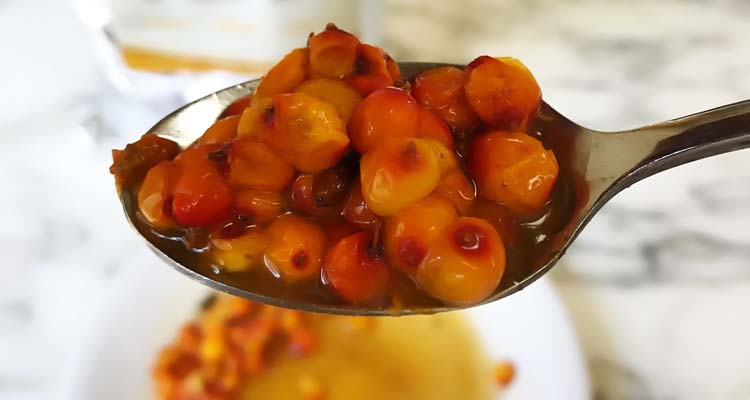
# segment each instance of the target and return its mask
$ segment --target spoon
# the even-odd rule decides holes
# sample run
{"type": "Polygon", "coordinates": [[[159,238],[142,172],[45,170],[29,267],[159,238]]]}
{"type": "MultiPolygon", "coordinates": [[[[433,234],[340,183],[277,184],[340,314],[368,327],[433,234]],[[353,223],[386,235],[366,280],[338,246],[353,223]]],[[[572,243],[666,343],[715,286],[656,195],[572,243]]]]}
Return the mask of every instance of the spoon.
{"type": "MultiPolygon", "coordinates": [[[[537,257],[509,282],[503,282],[496,292],[480,304],[497,300],[519,291],[549,271],[559,260],[576,237],[602,206],[617,193],[635,183],[654,174],[685,163],[719,154],[750,147],[750,100],[736,103],[657,124],[631,130],[615,132],[600,132],[577,125],[545,103],[540,108],[535,129],[543,134],[546,145],[554,151],[562,170],[571,176],[575,202],[570,220],[542,246],[537,257]]],[[[316,304],[277,297],[267,293],[252,292],[238,287],[224,276],[200,271],[178,262],[172,250],[143,224],[137,222],[137,203],[124,190],[121,199],[127,218],[156,254],[169,265],[187,276],[215,289],[248,299],[278,306],[316,312],[357,315],[383,315],[432,313],[459,309],[453,306],[419,307],[392,309],[373,309],[350,305],[316,304]]],[[[156,124],[149,132],[177,142],[184,148],[199,138],[234,100],[252,93],[260,80],[254,80],[218,91],[184,106],[170,114],[156,124]]],[[[409,78],[424,70],[449,64],[425,63],[399,63],[403,76],[409,78]]]]}

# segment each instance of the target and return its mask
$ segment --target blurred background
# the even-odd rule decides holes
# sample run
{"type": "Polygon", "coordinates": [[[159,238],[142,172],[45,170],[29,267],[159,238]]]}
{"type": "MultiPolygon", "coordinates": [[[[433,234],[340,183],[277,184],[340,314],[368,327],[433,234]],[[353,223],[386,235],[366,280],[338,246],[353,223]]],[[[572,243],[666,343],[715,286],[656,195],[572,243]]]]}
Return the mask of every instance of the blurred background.
{"type": "MultiPolygon", "coordinates": [[[[258,76],[275,60],[330,21],[386,48],[396,60],[466,62],[481,54],[512,55],[527,64],[539,80],[545,100],[569,118],[593,129],[618,130],[649,124],[750,98],[750,0],[595,1],[591,0],[334,1],[266,0],[245,1],[217,0],[0,0],[0,88],[5,99],[0,108],[0,250],[3,254],[0,284],[0,399],[54,399],[66,382],[80,341],[127,261],[147,250],[123,220],[108,168],[111,150],[133,140],[169,111],[215,90],[258,76]]],[[[577,329],[597,399],[750,399],[749,322],[746,317],[750,300],[750,151],[745,150],[690,164],[661,174],[622,193],[600,212],[551,277],[577,329]]]]}

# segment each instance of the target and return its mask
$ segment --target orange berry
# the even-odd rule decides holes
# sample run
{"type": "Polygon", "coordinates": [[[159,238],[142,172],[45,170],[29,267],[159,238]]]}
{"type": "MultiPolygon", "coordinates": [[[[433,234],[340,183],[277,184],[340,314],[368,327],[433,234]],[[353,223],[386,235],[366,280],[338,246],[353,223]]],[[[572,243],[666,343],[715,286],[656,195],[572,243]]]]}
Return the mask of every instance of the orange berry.
{"type": "Polygon", "coordinates": [[[299,85],[295,90],[295,92],[303,93],[323,100],[333,105],[336,109],[338,114],[346,124],[354,108],[362,99],[358,92],[342,81],[324,78],[308,80],[299,85]]]}
{"type": "Polygon", "coordinates": [[[444,174],[435,190],[435,192],[444,196],[452,203],[460,215],[466,215],[473,202],[476,197],[476,190],[472,180],[471,182],[460,168],[454,168],[444,174]]]}
{"type": "Polygon", "coordinates": [[[454,149],[455,147],[454,140],[450,129],[444,120],[437,114],[433,111],[424,109],[420,109],[420,120],[418,130],[417,137],[436,140],[450,149],[454,149]]]}
{"type": "Polygon", "coordinates": [[[343,158],[338,164],[316,175],[313,181],[313,195],[316,206],[323,207],[341,205],[340,203],[344,201],[349,193],[352,182],[357,175],[358,170],[359,158],[355,156],[355,153],[350,153],[347,157],[343,158]]]}
{"type": "Polygon", "coordinates": [[[430,195],[422,200],[400,211],[387,219],[384,235],[384,242],[386,254],[390,263],[408,275],[414,275],[419,265],[425,257],[433,242],[458,216],[452,203],[440,195],[430,195]]]}
{"type": "Polygon", "coordinates": [[[406,92],[396,88],[390,87],[376,90],[359,103],[353,112],[348,124],[348,128],[353,146],[358,152],[365,153],[388,137],[417,137],[420,120],[420,109],[416,101],[406,92]]]}
{"type": "Polygon", "coordinates": [[[238,124],[236,138],[251,139],[257,141],[261,140],[264,128],[270,125],[273,119],[273,99],[267,97],[254,100],[253,104],[249,107],[245,108],[240,117],[238,124]]]}
{"type": "Polygon", "coordinates": [[[241,115],[245,109],[251,105],[253,96],[252,95],[248,95],[239,98],[229,105],[224,111],[221,115],[221,118],[224,118],[235,115],[241,115]]]}
{"type": "Polygon", "coordinates": [[[554,153],[550,150],[546,150],[538,140],[524,133],[516,132],[495,131],[478,137],[472,142],[469,160],[469,171],[476,181],[480,196],[499,202],[520,214],[533,214],[539,211],[550,198],[550,194],[557,180],[559,168],[554,153]]]}
{"type": "Polygon", "coordinates": [[[174,187],[179,176],[179,172],[176,166],[170,161],[162,161],[149,170],[138,192],[138,208],[148,223],[158,228],[168,228],[174,225],[174,221],[171,210],[172,204],[172,198],[174,187]]]}
{"type": "Polygon", "coordinates": [[[400,72],[397,65],[381,48],[365,44],[360,44],[357,49],[356,67],[356,71],[354,75],[345,79],[345,82],[350,85],[362,95],[366,96],[375,90],[393,85],[397,80],[395,76],[400,77],[400,72]]]}
{"type": "Polygon", "coordinates": [[[273,191],[280,191],[290,183],[294,175],[294,170],[287,162],[282,159],[268,146],[263,143],[245,139],[238,139],[232,143],[228,151],[229,169],[228,180],[230,184],[243,188],[273,191]]]}
{"type": "Polygon", "coordinates": [[[463,132],[470,133],[477,129],[479,125],[479,119],[467,102],[464,92],[464,72],[454,67],[439,67],[422,72],[415,77],[412,87],[412,93],[422,107],[433,110],[439,114],[452,128],[463,132]]]}
{"type": "Polygon", "coordinates": [[[233,140],[237,134],[237,130],[240,118],[240,115],[232,115],[218,120],[210,127],[206,131],[198,140],[198,144],[221,144],[229,142],[233,140]]]}
{"type": "Polygon", "coordinates": [[[216,163],[209,159],[210,155],[216,150],[217,146],[208,145],[189,148],[179,155],[175,160],[181,172],[175,186],[172,204],[172,211],[176,220],[183,226],[207,226],[221,222],[228,214],[232,199],[231,192],[225,183],[216,163]]]}
{"type": "Polygon", "coordinates": [[[360,161],[361,167],[360,171],[362,190],[367,206],[378,215],[385,216],[392,215],[404,208],[415,203],[425,197],[433,191],[439,182],[441,174],[439,160],[433,148],[432,141],[414,138],[389,138],[363,156],[360,161]]]}
{"type": "Polygon", "coordinates": [[[448,148],[441,142],[434,140],[425,138],[424,141],[433,151],[437,160],[441,176],[450,171],[458,167],[458,160],[455,153],[452,149],[448,148]]]}
{"type": "Polygon", "coordinates": [[[382,301],[386,294],[390,273],[388,266],[383,257],[371,253],[368,248],[370,244],[370,236],[364,232],[359,232],[338,241],[327,253],[323,268],[325,280],[333,289],[341,297],[353,303],[376,303],[382,301]]]}
{"type": "Polygon", "coordinates": [[[289,163],[302,172],[315,173],[331,167],[339,162],[348,146],[349,142],[345,126],[333,105],[317,98],[301,93],[293,93],[274,96],[274,114],[271,126],[263,135],[263,140],[289,163]]]}
{"type": "Polygon", "coordinates": [[[354,72],[354,68],[357,55],[357,48],[359,41],[355,36],[338,28],[332,24],[328,24],[324,32],[311,36],[308,40],[310,76],[315,77],[320,77],[336,79],[341,79],[350,75],[354,72]]]}
{"type": "Polygon", "coordinates": [[[254,93],[252,103],[256,102],[260,99],[266,97],[272,97],[278,94],[287,93],[291,92],[294,88],[305,80],[307,76],[308,64],[308,56],[309,52],[307,48],[299,48],[293,50],[285,56],[282,60],[269,70],[267,74],[262,79],[254,93]]]}
{"type": "Polygon", "coordinates": [[[177,143],[150,133],[146,133],[139,140],[126,146],[123,150],[112,150],[113,163],[109,170],[115,176],[118,187],[138,182],[145,176],[149,169],[164,160],[170,160],[176,156],[181,149],[177,143]]]}
{"type": "Polygon", "coordinates": [[[314,178],[312,174],[302,174],[295,178],[291,191],[291,201],[293,209],[310,212],[316,208],[315,199],[313,192],[313,188],[314,178]]]}
{"type": "Polygon", "coordinates": [[[264,249],[266,239],[260,230],[256,228],[249,231],[240,236],[231,238],[217,237],[211,237],[211,248],[210,252],[213,263],[222,271],[237,272],[243,271],[259,263],[264,249]]]}
{"type": "Polygon", "coordinates": [[[465,94],[470,105],[484,123],[489,126],[495,128],[514,130],[524,130],[528,127],[530,119],[534,117],[541,103],[541,91],[535,79],[528,69],[518,60],[511,58],[504,58],[498,59],[487,56],[481,56],[470,63],[466,69],[465,94]]]}
{"type": "Polygon", "coordinates": [[[279,193],[270,191],[256,190],[245,190],[240,192],[235,196],[234,201],[235,208],[240,212],[249,217],[253,223],[259,224],[270,220],[281,214],[285,206],[285,202],[283,196],[279,193]]]}
{"type": "Polygon", "coordinates": [[[381,218],[369,209],[364,199],[362,192],[361,184],[360,184],[358,179],[355,184],[352,186],[349,197],[344,207],[343,214],[346,220],[359,227],[364,230],[368,230],[372,229],[381,223],[381,218]]]}
{"type": "Polygon", "coordinates": [[[266,231],[267,245],[265,249],[263,258],[266,265],[273,274],[289,281],[293,281],[314,276],[318,273],[321,267],[321,260],[326,239],[324,232],[317,224],[301,217],[289,214],[281,216],[273,221],[266,231]]]}
{"type": "Polygon", "coordinates": [[[449,304],[468,305],[482,301],[491,295],[498,285],[505,269],[505,250],[502,240],[492,225],[481,219],[469,217],[461,217],[448,226],[433,243],[417,271],[416,278],[420,287],[432,296],[449,304]]]}

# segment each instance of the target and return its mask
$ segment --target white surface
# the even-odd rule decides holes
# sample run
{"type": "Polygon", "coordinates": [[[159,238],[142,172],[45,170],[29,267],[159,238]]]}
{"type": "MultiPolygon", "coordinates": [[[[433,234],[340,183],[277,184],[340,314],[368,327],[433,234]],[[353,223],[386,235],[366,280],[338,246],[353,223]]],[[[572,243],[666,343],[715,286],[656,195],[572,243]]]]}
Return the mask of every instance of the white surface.
{"type": "MultiPolygon", "coordinates": [[[[150,369],[157,351],[172,339],[181,325],[197,311],[199,303],[210,291],[171,270],[150,254],[142,254],[132,260],[126,272],[115,285],[113,293],[104,306],[95,328],[83,342],[78,353],[80,357],[71,371],[72,378],[63,398],[67,400],[126,400],[151,398],[150,369]]],[[[506,400],[540,399],[583,400],[589,398],[588,376],[572,324],[548,281],[542,279],[529,288],[505,300],[470,310],[469,316],[476,329],[485,350],[491,360],[511,359],[516,368],[516,379],[502,398],[506,400]]]]}

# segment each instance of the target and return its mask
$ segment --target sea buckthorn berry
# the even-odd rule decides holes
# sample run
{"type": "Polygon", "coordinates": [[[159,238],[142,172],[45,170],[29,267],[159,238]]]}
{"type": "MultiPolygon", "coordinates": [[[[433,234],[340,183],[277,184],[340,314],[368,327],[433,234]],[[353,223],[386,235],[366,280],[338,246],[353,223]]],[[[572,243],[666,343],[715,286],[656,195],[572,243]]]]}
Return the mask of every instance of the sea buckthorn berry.
{"type": "Polygon", "coordinates": [[[386,254],[391,264],[409,275],[414,275],[418,267],[425,257],[433,242],[458,216],[454,207],[445,197],[433,194],[387,218],[383,241],[385,245],[386,254]]]}
{"type": "Polygon", "coordinates": [[[240,236],[231,238],[217,237],[211,237],[211,247],[210,254],[213,262],[221,271],[238,272],[243,271],[259,263],[262,254],[265,247],[266,239],[262,232],[256,228],[249,231],[240,236]]]}
{"type": "Polygon", "coordinates": [[[291,92],[294,88],[306,79],[308,70],[308,56],[309,52],[307,48],[299,48],[293,50],[285,56],[282,60],[269,70],[267,74],[262,79],[254,93],[252,104],[265,97],[272,97],[278,94],[287,93],[291,92]]]}
{"type": "Polygon", "coordinates": [[[263,136],[263,140],[289,163],[302,172],[311,173],[319,172],[331,167],[339,162],[348,146],[349,142],[345,126],[334,106],[327,102],[303,93],[293,93],[274,96],[274,116],[271,128],[263,136]]]}
{"type": "Polygon", "coordinates": [[[177,167],[170,161],[162,161],[149,170],[138,192],[138,207],[141,213],[150,224],[158,228],[167,228],[172,227],[175,223],[171,211],[173,190],[179,175],[177,167]]]}
{"type": "Polygon", "coordinates": [[[198,140],[198,144],[221,144],[229,142],[233,140],[237,134],[237,130],[240,119],[240,115],[233,115],[228,117],[218,120],[212,125],[206,131],[198,140]]]}
{"type": "Polygon", "coordinates": [[[222,113],[221,118],[224,118],[235,115],[241,115],[247,107],[251,106],[253,95],[248,95],[239,98],[229,105],[222,113]]]}
{"type": "Polygon", "coordinates": [[[449,149],[454,149],[455,146],[453,137],[449,127],[443,119],[433,111],[424,109],[420,109],[420,121],[418,129],[417,137],[435,140],[441,143],[449,149]]]}
{"type": "Polygon", "coordinates": [[[349,193],[352,182],[358,175],[358,171],[359,157],[354,153],[350,153],[348,156],[343,158],[339,163],[315,176],[313,183],[313,193],[315,204],[319,207],[333,206],[342,203],[349,193]]]}
{"type": "Polygon", "coordinates": [[[234,204],[236,209],[240,212],[247,215],[255,224],[262,223],[270,220],[280,215],[285,207],[285,202],[283,196],[277,192],[258,190],[245,190],[235,195],[234,204]]]}
{"type": "Polygon", "coordinates": [[[464,78],[463,71],[454,67],[439,67],[422,72],[415,77],[412,87],[412,93],[422,107],[433,110],[439,114],[452,128],[463,132],[470,133],[477,129],[480,122],[478,117],[469,105],[466,99],[463,86],[464,78]]]}
{"type": "Polygon", "coordinates": [[[433,191],[439,182],[441,173],[438,158],[430,141],[414,138],[390,138],[366,153],[361,159],[360,175],[363,194],[368,207],[379,216],[390,216],[425,197],[433,191]]]}
{"type": "Polygon", "coordinates": [[[178,144],[170,140],[163,138],[151,133],[146,133],[139,140],[126,146],[124,150],[113,150],[112,154],[113,158],[113,163],[109,170],[115,176],[118,187],[140,181],[145,176],[149,169],[164,160],[170,160],[178,154],[180,149],[178,144]]]}
{"type": "Polygon", "coordinates": [[[360,153],[365,153],[388,137],[417,137],[420,121],[420,109],[416,101],[405,91],[390,87],[377,90],[360,102],[354,110],[348,124],[349,131],[353,147],[360,153]]]}
{"type": "Polygon", "coordinates": [[[458,167],[458,161],[455,152],[451,149],[447,147],[442,143],[438,141],[430,139],[423,139],[433,151],[437,160],[441,176],[450,171],[458,167]]]}
{"type": "Polygon", "coordinates": [[[251,189],[256,189],[272,191],[280,191],[290,183],[294,175],[294,170],[287,162],[282,159],[268,146],[263,143],[245,139],[238,139],[232,143],[228,151],[229,163],[229,170],[228,179],[229,183],[235,186],[251,189]]]}
{"type": "Polygon", "coordinates": [[[497,59],[487,56],[481,56],[470,63],[466,70],[465,94],[471,107],[486,125],[495,128],[514,130],[525,130],[528,126],[529,121],[535,116],[541,103],[541,91],[534,77],[524,65],[517,60],[510,58],[497,59]]]}
{"type": "Polygon", "coordinates": [[[471,182],[461,169],[456,167],[452,169],[444,174],[435,190],[436,193],[440,194],[450,200],[460,215],[466,215],[476,197],[476,189],[472,181],[471,182]]]}
{"type": "Polygon", "coordinates": [[[393,77],[397,75],[400,77],[400,72],[397,65],[393,60],[388,61],[390,58],[381,48],[365,44],[360,44],[357,49],[357,55],[355,67],[356,71],[354,75],[345,79],[345,82],[350,85],[362,95],[366,96],[375,90],[393,85],[399,79],[393,77]]]}
{"type": "Polygon", "coordinates": [[[399,65],[395,61],[389,54],[385,53],[386,64],[386,68],[394,84],[398,84],[401,79],[401,75],[399,65]]]}
{"type": "Polygon", "coordinates": [[[292,185],[291,192],[290,194],[292,207],[296,210],[300,210],[309,212],[314,210],[316,207],[313,191],[314,176],[311,174],[301,174],[296,177],[292,185]]]}
{"type": "Polygon", "coordinates": [[[538,140],[524,133],[516,132],[495,131],[478,137],[472,142],[469,160],[469,172],[477,183],[479,195],[502,204],[520,214],[526,215],[537,213],[549,199],[558,175],[558,166],[554,153],[550,150],[546,150],[538,140]]]}
{"type": "Polygon", "coordinates": [[[500,236],[492,225],[481,219],[469,217],[460,217],[444,230],[434,242],[417,271],[416,278],[420,287],[432,296],[449,304],[468,305],[482,301],[491,295],[499,283],[505,268],[505,249],[500,236]]]}
{"type": "Polygon", "coordinates": [[[320,269],[326,237],[321,228],[315,223],[295,215],[283,215],[272,222],[266,231],[267,245],[265,249],[263,258],[266,265],[273,274],[290,281],[298,280],[316,275],[320,269]]]}
{"type": "Polygon", "coordinates": [[[323,269],[326,281],[339,296],[353,303],[377,303],[383,300],[386,294],[390,273],[388,266],[384,258],[370,249],[370,236],[365,232],[359,232],[338,241],[328,252],[325,259],[323,269]]]}
{"type": "Polygon", "coordinates": [[[357,48],[359,44],[359,40],[353,35],[336,27],[334,24],[329,24],[324,31],[312,36],[308,39],[309,56],[309,68],[311,77],[320,77],[336,79],[340,79],[349,76],[353,73],[357,56],[357,48]]]}
{"type": "Polygon", "coordinates": [[[238,123],[236,138],[251,139],[257,141],[261,140],[263,131],[272,123],[274,114],[273,109],[273,99],[268,97],[264,98],[256,99],[251,106],[246,108],[242,113],[238,123]]]}
{"type": "Polygon", "coordinates": [[[358,179],[355,184],[352,186],[349,197],[344,207],[343,214],[345,219],[351,223],[364,230],[371,230],[381,223],[381,218],[371,210],[370,210],[365,201],[362,192],[361,185],[358,179]]]}
{"type": "Polygon", "coordinates": [[[207,151],[213,147],[199,146],[187,150],[179,155],[175,160],[180,169],[180,176],[175,186],[172,204],[172,212],[178,223],[184,226],[207,226],[219,223],[227,216],[232,202],[232,195],[215,163],[207,158],[207,151]]]}
{"type": "Polygon", "coordinates": [[[323,100],[333,105],[336,109],[338,114],[346,124],[355,106],[361,101],[362,97],[358,92],[344,82],[337,80],[320,78],[308,80],[296,87],[295,92],[303,93],[323,100]]]}

